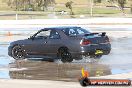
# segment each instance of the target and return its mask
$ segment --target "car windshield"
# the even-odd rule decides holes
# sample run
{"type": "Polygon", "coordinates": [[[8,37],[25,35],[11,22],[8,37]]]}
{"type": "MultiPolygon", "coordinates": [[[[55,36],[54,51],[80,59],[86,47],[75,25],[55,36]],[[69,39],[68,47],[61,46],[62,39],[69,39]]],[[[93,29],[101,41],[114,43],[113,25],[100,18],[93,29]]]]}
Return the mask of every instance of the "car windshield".
{"type": "Polygon", "coordinates": [[[66,35],[71,36],[73,36],[82,34],[91,33],[87,30],[79,27],[77,28],[69,28],[63,29],[63,31],[66,35]]]}

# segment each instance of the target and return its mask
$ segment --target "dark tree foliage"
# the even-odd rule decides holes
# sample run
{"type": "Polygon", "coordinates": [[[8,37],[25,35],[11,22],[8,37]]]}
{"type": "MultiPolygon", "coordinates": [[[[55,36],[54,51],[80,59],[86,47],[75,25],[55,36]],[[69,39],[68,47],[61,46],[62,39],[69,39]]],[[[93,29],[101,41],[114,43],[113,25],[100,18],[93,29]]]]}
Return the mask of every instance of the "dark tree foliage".
{"type": "Polygon", "coordinates": [[[125,3],[126,5],[126,0],[108,0],[108,2],[113,2],[113,3],[117,2],[121,9],[123,10],[125,3]]]}
{"type": "Polygon", "coordinates": [[[74,15],[74,13],[72,9],[72,5],[73,3],[74,2],[70,1],[66,3],[65,2],[65,6],[70,9],[70,14],[73,15],[74,15]]]}
{"type": "Polygon", "coordinates": [[[55,4],[55,0],[8,0],[7,2],[8,6],[14,7],[17,9],[15,10],[20,10],[21,9],[25,10],[29,8],[35,9],[43,7],[43,11],[45,8],[46,10],[48,6],[51,5],[55,4]]]}
{"type": "Polygon", "coordinates": [[[94,0],[94,3],[101,3],[102,0],[94,0]]]}
{"type": "Polygon", "coordinates": [[[123,9],[126,2],[126,0],[118,0],[118,3],[122,9],[123,9]]]}

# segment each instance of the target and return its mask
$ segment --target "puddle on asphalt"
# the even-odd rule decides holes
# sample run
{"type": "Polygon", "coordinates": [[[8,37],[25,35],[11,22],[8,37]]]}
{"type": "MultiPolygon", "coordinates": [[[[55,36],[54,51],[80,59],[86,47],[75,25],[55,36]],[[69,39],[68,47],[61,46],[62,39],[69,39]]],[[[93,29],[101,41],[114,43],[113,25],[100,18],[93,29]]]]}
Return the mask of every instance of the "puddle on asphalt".
{"type": "Polygon", "coordinates": [[[78,81],[76,80],[80,77],[81,73],[81,68],[83,67],[87,70],[89,71],[91,77],[92,76],[101,76],[108,75],[112,74],[110,69],[109,66],[101,64],[95,63],[84,63],[80,64],[74,63],[64,63],[60,64],[52,62],[40,61],[24,60],[20,61],[16,61],[12,63],[9,64],[9,65],[11,69],[9,70],[9,74],[11,79],[32,79],[39,80],[37,79],[42,80],[55,80],[72,81],[78,81]],[[10,70],[15,68],[19,69],[26,68],[28,69],[18,70],[10,70]]]}
{"type": "Polygon", "coordinates": [[[0,78],[5,79],[10,79],[9,72],[8,70],[0,70],[0,78]]]}
{"type": "Polygon", "coordinates": [[[91,77],[105,76],[106,75],[117,74],[129,72],[132,72],[132,70],[128,69],[112,68],[108,65],[96,63],[76,63],[61,63],[49,62],[37,60],[27,60],[15,61],[4,60],[0,59],[0,62],[3,62],[3,65],[0,65],[0,78],[15,79],[21,79],[38,80],[51,80],[68,81],[77,81],[77,80],[81,75],[81,69],[83,66],[85,70],[89,71],[91,77]]]}

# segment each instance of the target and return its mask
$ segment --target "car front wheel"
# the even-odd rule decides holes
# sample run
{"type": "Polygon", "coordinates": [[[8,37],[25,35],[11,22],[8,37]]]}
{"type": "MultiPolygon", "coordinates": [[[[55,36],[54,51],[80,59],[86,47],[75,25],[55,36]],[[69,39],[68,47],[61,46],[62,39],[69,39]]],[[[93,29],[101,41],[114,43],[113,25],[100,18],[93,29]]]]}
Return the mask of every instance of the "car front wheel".
{"type": "Polygon", "coordinates": [[[25,57],[24,51],[21,46],[17,45],[13,47],[12,50],[12,57],[17,60],[21,60],[26,58],[25,57]]]}

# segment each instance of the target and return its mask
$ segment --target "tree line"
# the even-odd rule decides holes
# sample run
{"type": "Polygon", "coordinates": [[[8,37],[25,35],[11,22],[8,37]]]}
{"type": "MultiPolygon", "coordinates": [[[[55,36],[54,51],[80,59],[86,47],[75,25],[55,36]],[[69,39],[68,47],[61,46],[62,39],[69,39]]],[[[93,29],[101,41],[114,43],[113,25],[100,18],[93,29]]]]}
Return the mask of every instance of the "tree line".
{"type": "Polygon", "coordinates": [[[48,9],[46,8],[50,5],[54,5],[55,4],[55,0],[7,0],[6,2],[8,6],[12,7],[10,8],[15,8],[17,10],[24,10],[22,11],[31,10],[43,10],[44,11],[48,9]]]}
{"type": "MultiPolygon", "coordinates": [[[[4,0],[2,1],[6,1],[7,5],[11,7],[11,8],[15,8],[17,10],[24,10],[22,11],[31,10],[37,10],[37,11],[41,10],[46,11],[49,5],[50,6],[54,6],[56,4],[55,0],[4,0]]],[[[105,1],[106,1],[113,4],[113,5],[118,6],[122,11],[124,8],[126,3],[128,3],[128,1],[131,2],[130,8],[131,6],[131,12],[132,10],[132,0],[93,0],[93,3],[101,3],[105,1]]],[[[70,8],[68,9],[72,9],[72,5],[74,4],[71,4],[70,8]]],[[[73,3],[76,1],[72,0],[73,3]]],[[[91,1],[89,0],[88,0],[89,2],[91,1]]]]}
{"type": "MultiPolygon", "coordinates": [[[[130,6],[129,5],[130,9],[130,10],[132,14],[132,0],[106,0],[108,2],[112,4],[114,4],[112,5],[118,8],[124,13],[125,4],[128,4],[129,2],[130,6]]],[[[94,1],[94,3],[100,3],[105,0],[95,0],[94,1]]],[[[128,7],[128,6],[127,5],[127,7],[128,7]]]]}

